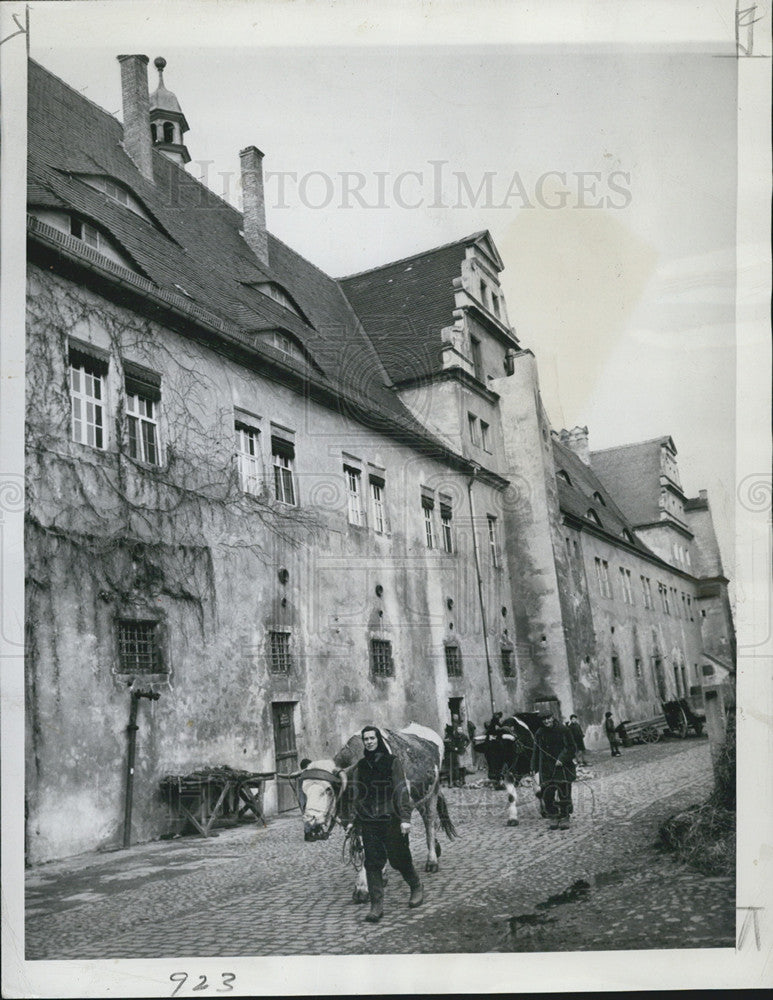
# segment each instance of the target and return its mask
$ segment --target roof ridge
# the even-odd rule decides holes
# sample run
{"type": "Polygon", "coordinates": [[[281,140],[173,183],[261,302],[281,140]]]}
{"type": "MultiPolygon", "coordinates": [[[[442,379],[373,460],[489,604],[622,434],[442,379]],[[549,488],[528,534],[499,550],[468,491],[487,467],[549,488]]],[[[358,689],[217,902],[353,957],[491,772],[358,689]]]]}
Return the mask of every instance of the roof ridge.
{"type": "Polygon", "coordinates": [[[358,277],[399,264],[461,244],[465,244],[477,240],[489,231],[484,229],[441,245],[417,252],[408,256],[384,263],[361,271],[338,277],[335,280],[339,282],[346,281],[358,277]]]}
{"type": "Polygon", "coordinates": [[[36,60],[28,55],[28,61],[48,76],[52,78],[82,100],[87,102],[112,122],[123,128],[123,124],[121,120],[112,113],[108,111],[90,98],[36,60]]]}
{"type": "Polygon", "coordinates": [[[637,447],[643,445],[667,440],[672,437],[669,433],[640,441],[632,442],[627,443],[600,449],[592,449],[590,453],[591,455],[609,451],[618,450],[625,448],[637,447]]]}

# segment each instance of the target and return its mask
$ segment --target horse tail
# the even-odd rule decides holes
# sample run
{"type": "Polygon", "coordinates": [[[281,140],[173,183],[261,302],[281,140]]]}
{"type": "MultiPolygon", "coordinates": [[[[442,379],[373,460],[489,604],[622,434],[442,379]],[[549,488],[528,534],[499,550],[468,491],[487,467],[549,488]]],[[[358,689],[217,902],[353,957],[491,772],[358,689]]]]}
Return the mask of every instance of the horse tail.
{"type": "Polygon", "coordinates": [[[458,835],[456,829],[449,815],[447,805],[444,797],[442,793],[438,793],[437,804],[437,813],[442,828],[448,839],[455,839],[458,835]]]}

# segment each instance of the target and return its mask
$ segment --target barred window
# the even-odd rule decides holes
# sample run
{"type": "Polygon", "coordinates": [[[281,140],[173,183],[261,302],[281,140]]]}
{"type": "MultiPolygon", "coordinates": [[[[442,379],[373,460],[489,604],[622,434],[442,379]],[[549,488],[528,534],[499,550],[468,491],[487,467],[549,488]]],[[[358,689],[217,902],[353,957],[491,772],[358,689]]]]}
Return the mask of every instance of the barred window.
{"type": "Polygon", "coordinates": [[[371,639],[371,668],[374,676],[394,676],[394,666],[392,658],[392,652],[391,641],[385,640],[371,639]]]}
{"type": "Polygon", "coordinates": [[[621,678],[620,664],[618,656],[614,655],[611,658],[612,672],[613,678],[617,680],[621,678]]]}
{"type": "Polygon", "coordinates": [[[453,678],[462,676],[462,664],[461,651],[457,645],[447,645],[445,648],[445,656],[447,676],[453,678]]]}
{"type": "Polygon", "coordinates": [[[291,663],[290,656],[290,634],[286,632],[273,631],[269,633],[270,639],[270,672],[273,674],[289,674],[291,663]]]}
{"type": "Polygon", "coordinates": [[[514,652],[512,648],[504,647],[501,650],[501,661],[503,676],[507,678],[512,678],[516,676],[514,657],[514,652]]]}
{"type": "Polygon", "coordinates": [[[116,623],[118,643],[118,671],[122,673],[141,673],[148,674],[164,672],[159,647],[156,621],[122,620],[116,623]]]}

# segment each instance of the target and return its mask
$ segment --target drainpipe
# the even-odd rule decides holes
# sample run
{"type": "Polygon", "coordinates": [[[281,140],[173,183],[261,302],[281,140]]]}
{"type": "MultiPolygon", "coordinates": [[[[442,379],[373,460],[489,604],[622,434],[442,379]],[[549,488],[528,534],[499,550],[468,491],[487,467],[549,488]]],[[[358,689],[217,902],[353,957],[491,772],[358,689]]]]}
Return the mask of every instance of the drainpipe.
{"type": "Polygon", "coordinates": [[[487,634],[487,621],[483,593],[483,589],[477,540],[472,492],[472,486],[479,468],[477,465],[473,465],[473,470],[468,483],[468,496],[471,520],[472,535],[479,601],[482,621],[484,649],[486,658],[488,682],[492,717],[496,710],[493,691],[492,670],[487,634]]]}
{"type": "Polygon", "coordinates": [[[124,817],[123,848],[129,848],[131,838],[131,822],[133,798],[134,769],[136,746],[136,734],[139,728],[136,722],[137,716],[139,699],[145,697],[151,700],[158,700],[159,696],[158,692],[149,691],[133,690],[131,694],[131,702],[129,723],[127,727],[128,741],[127,774],[124,817]]]}

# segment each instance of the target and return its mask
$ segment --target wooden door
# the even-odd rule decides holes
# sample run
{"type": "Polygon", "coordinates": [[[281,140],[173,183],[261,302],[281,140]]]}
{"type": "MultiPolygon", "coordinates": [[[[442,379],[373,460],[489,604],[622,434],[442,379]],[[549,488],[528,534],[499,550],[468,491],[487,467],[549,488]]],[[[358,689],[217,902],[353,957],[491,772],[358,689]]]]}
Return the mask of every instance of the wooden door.
{"type": "MultiPolygon", "coordinates": [[[[277,702],[272,704],[272,709],[275,751],[275,769],[278,774],[288,774],[298,769],[298,762],[294,722],[295,702],[277,702]]],[[[279,779],[277,783],[278,793],[278,812],[284,812],[294,809],[297,805],[295,795],[289,782],[279,779]]]]}

